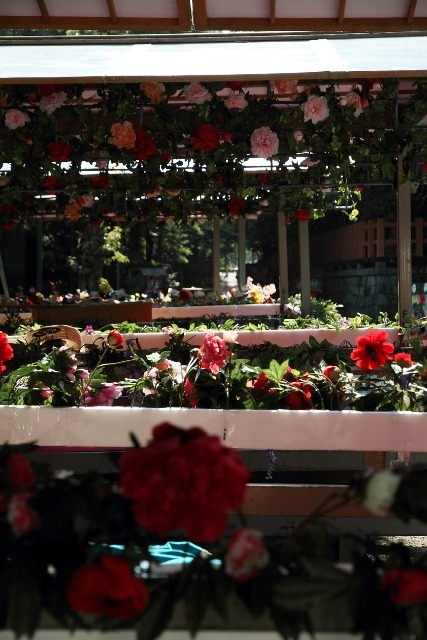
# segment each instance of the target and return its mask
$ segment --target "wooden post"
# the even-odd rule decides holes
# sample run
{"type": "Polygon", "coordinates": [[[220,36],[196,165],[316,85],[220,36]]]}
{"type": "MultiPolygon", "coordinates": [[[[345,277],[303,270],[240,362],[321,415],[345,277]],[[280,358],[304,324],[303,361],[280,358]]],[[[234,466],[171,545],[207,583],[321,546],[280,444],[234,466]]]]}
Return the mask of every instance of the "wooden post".
{"type": "Polygon", "coordinates": [[[4,297],[9,298],[10,296],[6,278],[2,257],[0,252],[0,277],[3,289],[4,297]]]}
{"type": "Polygon", "coordinates": [[[218,216],[215,216],[213,220],[213,289],[215,293],[220,293],[220,220],[218,216]]]}
{"type": "Polygon", "coordinates": [[[43,221],[38,219],[36,229],[36,253],[37,251],[36,260],[36,281],[35,285],[37,291],[43,291],[43,221]]]}
{"type": "Polygon", "coordinates": [[[398,312],[400,325],[403,326],[412,314],[412,277],[411,254],[411,186],[409,178],[402,182],[403,172],[403,156],[399,154],[398,161],[398,177],[397,200],[397,255],[398,277],[398,312]]]}
{"type": "Polygon", "coordinates": [[[306,315],[310,314],[311,304],[311,290],[310,267],[309,244],[309,233],[308,220],[299,220],[298,223],[299,241],[300,263],[301,296],[301,314],[306,315]]]}
{"type": "Polygon", "coordinates": [[[287,233],[286,224],[284,220],[284,213],[283,209],[284,203],[284,198],[281,198],[279,210],[277,212],[278,244],[279,272],[279,291],[281,307],[288,302],[289,294],[288,256],[287,247],[287,233]]]}
{"type": "Polygon", "coordinates": [[[238,220],[238,284],[239,288],[243,288],[246,284],[246,220],[244,217],[240,216],[238,220]]]}

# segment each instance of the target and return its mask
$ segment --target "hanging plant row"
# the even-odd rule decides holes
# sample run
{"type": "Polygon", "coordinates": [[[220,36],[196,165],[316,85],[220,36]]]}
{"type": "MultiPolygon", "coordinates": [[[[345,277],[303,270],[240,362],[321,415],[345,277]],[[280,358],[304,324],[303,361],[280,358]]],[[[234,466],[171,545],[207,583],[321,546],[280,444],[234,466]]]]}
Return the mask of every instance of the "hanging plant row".
{"type": "Polygon", "coordinates": [[[406,155],[405,171],[426,140],[423,127],[414,128],[426,111],[427,83],[416,79],[403,108],[397,109],[399,82],[394,79],[357,80],[343,87],[333,82],[305,84],[290,79],[262,83],[262,91],[242,82],[220,83],[161,83],[90,85],[13,85],[0,87],[0,136],[0,211],[3,228],[11,228],[39,217],[60,217],[67,221],[86,219],[96,224],[105,219],[160,218],[187,222],[190,216],[254,216],[264,210],[277,211],[284,193],[290,210],[308,209],[313,217],[323,215],[332,193],[357,192],[357,184],[396,181],[396,159],[400,152],[406,155]]]}

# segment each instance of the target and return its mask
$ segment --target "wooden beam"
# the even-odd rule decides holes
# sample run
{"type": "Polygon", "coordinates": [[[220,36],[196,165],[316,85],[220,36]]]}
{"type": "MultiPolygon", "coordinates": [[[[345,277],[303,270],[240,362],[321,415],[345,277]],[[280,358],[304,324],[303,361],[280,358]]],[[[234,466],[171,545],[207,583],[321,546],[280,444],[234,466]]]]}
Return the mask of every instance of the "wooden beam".
{"type": "Polygon", "coordinates": [[[345,13],[346,4],[346,0],[340,0],[339,7],[338,24],[341,25],[344,23],[345,13]]]}
{"type": "Polygon", "coordinates": [[[183,31],[192,31],[192,19],[190,7],[189,0],[176,0],[178,15],[178,21],[180,26],[183,31]]]}
{"type": "Polygon", "coordinates": [[[245,217],[240,216],[238,220],[238,284],[239,288],[243,288],[246,284],[246,221],[245,217]]]}
{"type": "Polygon", "coordinates": [[[45,2],[45,0],[37,0],[37,3],[40,10],[43,21],[48,22],[49,22],[50,18],[45,2]]]}
{"type": "Polygon", "coordinates": [[[271,25],[275,25],[276,19],[276,0],[270,0],[270,23],[271,25]]]}
{"type": "Polygon", "coordinates": [[[193,0],[193,14],[194,24],[196,31],[206,31],[208,28],[207,23],[208,23],[206,3],[206,0],[193,0]]]}
{"type": "Polygon", "coordinates": [[[404,326],[412,314],[412,275],[411,252],[412,248],[411,239],[411,184],[409,179],[403,181],[403,155],[398,156],[398,178],[397,201],[397,255],[398,277],[398,312],[400,325],[404,326]]]}
{"type": "MultiPolygon", "coordinates": [[[[112,31],[111,17],[76,17],[70,16],[62,17],[55,17],[49,16],[49,22],[45,21],[41,16],[2,16],[0,13],[0,28],[5,29],[30,29],[87,30],[112,31]]],[[[114,25],[114,31],[169,32],[169,31],[180,32],[184,30],[179,22],[178,18],[140,18],[130,17],[122,18],[118,17],[114,25]]]]}
{"type": "Polygon", "coordinates": [[[408,25],[413,23],[414,15],[417,4],[417,0],[410,0],[410,2],[406,19],[408,25]]]}
{"type": "Polygon", "coordinates": [[[115,10],[114,0],[106,0],[111,20],[112,23],[116,23],[117,19],[116,8],[115,10]]]}

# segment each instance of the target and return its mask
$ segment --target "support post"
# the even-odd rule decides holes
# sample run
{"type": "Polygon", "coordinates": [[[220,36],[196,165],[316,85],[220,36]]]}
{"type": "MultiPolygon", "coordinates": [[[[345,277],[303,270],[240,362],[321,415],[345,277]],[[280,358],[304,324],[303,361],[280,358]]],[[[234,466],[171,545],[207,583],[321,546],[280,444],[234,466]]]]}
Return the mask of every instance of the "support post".
{"type": "Polygon", "coordinates": [[[213,223],[213,249],[212,253],[213,257],[213,289],[215,293],[220,293],[220,220],[218,216],[214,216],[213,223]]]}
{"type": "Polygon", "coordinates": [[[4,295],[7,298],[11,297],[10,296],[9,290],[8,288],[4,266],[1,254],[0,252],[0,277],[4,295]]]}
{"type": "Polygon", "coordinates": [[[299,220],[298,223],[299,243],[300,261],[301,300],[301,313],[304,315],[309,315],[311,308],[311,290],[310,267],[309,242],[309,224],[308,220],[299,220]]]}
{"type": "Polygon", "coordinates": [[[246,221],[245,217],[240,216],[238,220],[238,286],[241,290],[246,284],[246,221]]]}
{"type": "Polygon", "coordinates": [[[38,219],[36,230],[36,250],[37,254],[36,261],[36,281],[35,285],[38,292],[43,290],[43,231],[43,221],[38,219]]]}
{"type": "Polygon", "coordinates": [[[284,220],[284,213],[283,209],[284,203],[284,199],[281,199],[279,209],[277,213],[278,251],[279,265],[279,284],[280,306],[281,310],[283,310],[285,304],[287,304],[289,296],[289,286],[288,263],[287,240],[287,231],[286,224],[284,220]]]}
{"type": "Polygon", "coordinates": [[[397,261],[398,283],[398,313],[400,326],[403,326],[412,314],[412,276],[411,253],[411,186],[409,178],[403,182],[403,156],[399,154],[398,161],[398,177],[397,200],[397,261]]]}

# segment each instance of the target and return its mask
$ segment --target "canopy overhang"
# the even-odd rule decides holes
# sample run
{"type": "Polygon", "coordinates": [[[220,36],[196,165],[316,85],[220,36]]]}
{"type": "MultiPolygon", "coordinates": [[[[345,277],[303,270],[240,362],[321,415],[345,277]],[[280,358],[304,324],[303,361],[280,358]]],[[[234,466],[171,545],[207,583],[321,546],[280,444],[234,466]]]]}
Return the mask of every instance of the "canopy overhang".
{"type": "Polygon", "coordinates": [[[1,41],[0,82],[5,84],[50,82],[109,83],[152,81],[184,82],[225,80],[229,79],[254,80],[293,77],[300,79],[336,79],[378,77],[410,78],[427,76],[427,35],[395,36],[353,37],[256,41],[224,41],[181,43],[127,43],[122,39],[106,43],[86,42],[82,44],[81,39],[65,38],[59,42],[43,38],[39,44],[21,39],[22,44],[1,41]]]}

